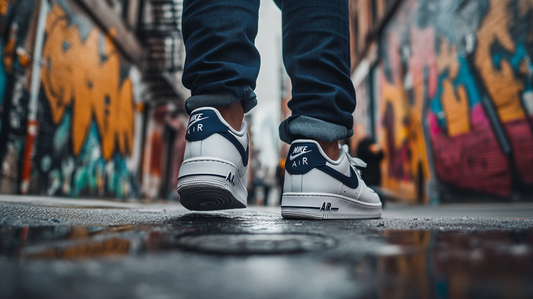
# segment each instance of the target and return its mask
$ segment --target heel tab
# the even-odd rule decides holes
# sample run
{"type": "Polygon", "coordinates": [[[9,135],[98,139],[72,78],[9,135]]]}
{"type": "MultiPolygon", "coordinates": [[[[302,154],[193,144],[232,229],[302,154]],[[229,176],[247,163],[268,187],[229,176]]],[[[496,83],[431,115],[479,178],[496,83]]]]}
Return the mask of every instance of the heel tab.
{"type": "MultiPolygon", "coordinates": [[[[326,161],[332,164],[337,165],[343,162],[344,156],[341,151],[339,158],[340,159],[335,160],[331,159],[324,151],[320,145],[316,140],[308,139],[299,139],[297,140],[296,140],[291,143],[291,148],[289,149],[289,153],[292,149],[292,146],[296,144],[304,144],[302,143],[312,144],[316,147],[318,151],[326,161]]],[[[340,143],[339,146],[340,148],[340,143]]]]}
{"type": "Polygon", "coordinates": [[[285,165],[285,168],[289,174],[304,174],[308,172],[314,168],[318,166],[325,165],[327,161],[324,156],[322,150],[317,142],[312,140],[300,140],[292,143],[288,153],[285,165]]]}
{"type": "Polygon", "coordinates": [[[221,121],[219,117],[220,115],[216,109],[202,108],[194,110],[190,117],[186,133],[186,140],[191,141],[197,141],[202,140],[206,138],[215,133],[228,131],[228,127],[221,121]]]}
{"type": "Polygon", "coordinates": [[[204,140],[214,134],[219,134],[231,142],[239,152],[242,158],[243,164],[248,166],[249,148],[248,144],[249,140],[245,130],[242,135],[235,134],[229,125],[219,117],[220,115],[216,109],[212,108],[208,109],[196,109],[195,113],[191,114],[185,137],[187,141],[191,142],[204,140]]]}
{"type": "Polygon", "coordinates": [[[247,124],[244,120],[241,125],[241,129],[238,131],[233,128],[224,118],[216,108],[212,107],[200,107],[202,108],[198,108],[191,112],[190,117],[189,124],[193,118],[193,116],[201,113],[205,114],[205,113],[216,116],[216,117],[220,123],[226,127],[227,129],[233,133],[238,136],[243,136],[247,131],[247,124]]]}

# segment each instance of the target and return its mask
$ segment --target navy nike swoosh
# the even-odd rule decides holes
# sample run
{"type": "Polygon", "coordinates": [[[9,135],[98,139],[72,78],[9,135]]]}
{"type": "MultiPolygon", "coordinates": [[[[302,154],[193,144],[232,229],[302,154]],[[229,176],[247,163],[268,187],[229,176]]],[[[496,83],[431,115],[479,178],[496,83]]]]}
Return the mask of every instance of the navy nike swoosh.
{"type": "Polygon", "coordinates": [[[243,161],[244,166],[248,166],[249,150],[249,146],[245,149],[235,136],[228,132],[220,132],[219,134],[226,138],[227,139],[234,144],[234,145],[239,152],[243,161]]]}
{"type": "Polygon", "coordinates": [[[190,127],[194,124],[198,122],[209,118],[210,117],[205,117],[203,118],[198,118],[194,120],[188,124],[188,129],[190,129],[190,127]]]}
{"type": "Polygon", "coordinates": [[[343,183],[345,185],[350,188],[355,189],[359,186],[359,181],[358,177],[352,167],[350,167],[350,175],[349,177],[337,171],[330,167],[325,165],[320,165],[322,166],[317,166],[316,169],[318,169],[322,171],[343,183]]]}

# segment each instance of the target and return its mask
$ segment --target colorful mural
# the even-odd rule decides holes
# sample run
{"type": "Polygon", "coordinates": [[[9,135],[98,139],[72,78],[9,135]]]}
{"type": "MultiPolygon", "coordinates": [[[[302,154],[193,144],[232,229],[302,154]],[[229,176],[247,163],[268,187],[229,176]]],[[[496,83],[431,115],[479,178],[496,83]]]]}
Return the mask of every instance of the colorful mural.
{"type": "Polygon", "coordinates": [[[133,151],[135,105],[133,96],[132,81],[129,75],[131,66],[122,58],[120,53],[109,37],[114,31],[104,32],[85,16],[81,12],[75,5],[62,1],[52,2],[46,22],[46,37],[43,48],[39,121],[40,131],[38,136],[33,164],[32,181],[30,192],[40,194],[76,196],[103,196],[123,198],[135,196],[132,184],[137,184],[136,169],[128,168],[127,161],[133,151]]]}
{"type": "MultiPolygon", "coordinates": [[[[138,70],[126,60],[111,39],[114,31],[105,32],[74,2],[64,0],[51,1],[46,21],[42,60],[41,77],[37,119],[38,132],[32,157],[29,184],[29,194],[69,196],[90,196],[123,198],[140,197],[139,173],[140,162],[132,162],[135,138],[142,138],[141,132],[135,132],[135,121],[140,112],[134,94],[134,85],[141,85],[140,76],[131,77],[138,70]]],[[[3,71],[13,74],[13,89],[9,96],[11,110],[23,109],[19,117],[13,113],[9,114],[10,132],[1,136],[7,141],[5,148],[0,154],[5,168],[0,179],[0,193],[19,193],[21,181],[22,153],[25,149],[27,106],[29,95],[29,68],[22,68],[18,39],[22,32],[20,23],[13,21],[6,27],[17,36],[15,45],[9,38],[4,44],[3,71]],[[18,53],[7,56],[6,51],[18,53]],[[16,122],[20,124],[18,131],[16,122]]],[[[25,19],[25,24],[33,24],[30,28],[35,31],[36,14],[25,19]]],[[[14,15],[16,20],[26,6],[18,5],[14,15]]],[[[26,52],[32,53],[33,45],[32,39],[26,52]]],[[[0,2],[0,13],[5,10],[0,2]]],[[[31,13],[37,1],[33,1],[31,13]]]]}
{"type": "MultiPolygon", "coordinates": [[[[173,36],[176,45],[180,44],[178,28],[170,26],[152,26],[165,3],[146,5],[144,1],[129,0],[127,13],[121,13],[123,3],[84,3],[72,0],[0,0],[0,194],[23,194],[53,196],[128,199],[176,199],[175,185],[185,146],[184,134],[188,116],[179,108],[187,94],[184,87],[179,85],[181,57],[175,53],[164,57],[164,66],[172,62],[172,69],[140,68],[144,65],[161,63],[160,45],[140,43],[156,34],[164,39],[173,36]],[[149,14],[139,14],[140,10],[149,14]]],[[[182,2],[175,2],[177,9],[182,2]]],[[[181,17],[176,15],[173,22],[181,17]]]]}
{"type": "Polygon", "coordinates": [[[101,137],[102,156],[108,161],[116,150],[122,155],[131,153],[133,137],[133,119],[134,105],[132,95],[132,84],[127,72],[127,66],[122,66],[125,70],[121,75],[121,66],[120,55],[110,38],[104,33],[93,25],[69,16],[59,4],[54,4],[49,14],[46,27],[46,39],[43,52],[42,84],[45,95],[48,101],[53,122],[57,125],[62,120],[67,109],[72,109],[72,140],[73,154],[79,155],[92,125],[96,125],[101,137]],[[89,25],[92,28],[82,28],[89,25]]]}
{"type": "Polygon", "coordinates": [[[383,165],[383,185],[411,199],[421,195],[428,201],[426,189],[429,181],[438,182],[439,191],[470,192],[506,197],[517,191],[529,193],[533,190],[533,59],[533,0],[451,1],[425,0],[405,0],[380,34],[380,57],[370,79],[375,89],[376,108],[379,116],[375,124],[377,136],[386,153],[383,165]]]}

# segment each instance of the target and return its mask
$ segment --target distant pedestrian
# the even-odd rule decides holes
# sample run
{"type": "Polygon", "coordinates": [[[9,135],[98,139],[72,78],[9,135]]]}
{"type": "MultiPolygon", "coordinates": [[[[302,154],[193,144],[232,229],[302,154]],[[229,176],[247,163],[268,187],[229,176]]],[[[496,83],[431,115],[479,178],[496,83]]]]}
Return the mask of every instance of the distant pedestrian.
{"type": "Polygon", "coordinates": [[[384,156],[383,152],[380,146],[376,143],[375,143],[371,137],[366,137],[358,144],[357,153],[357,157],[365,161],[367,164],[366,168],[362,172],[362,176],[364,181],[370,186],[381,186],[381,175],[380,164],[384,156]]]}

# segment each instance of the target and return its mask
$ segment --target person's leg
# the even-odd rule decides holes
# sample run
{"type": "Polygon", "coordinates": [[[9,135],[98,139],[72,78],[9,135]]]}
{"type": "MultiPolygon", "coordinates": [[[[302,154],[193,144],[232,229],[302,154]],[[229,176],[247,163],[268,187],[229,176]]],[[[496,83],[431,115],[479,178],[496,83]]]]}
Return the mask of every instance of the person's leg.
{"type": "Polygon", "coordinates": [[[338,152],[337,141],[350,137],[353,133],[353,119],[352,114],[355,108],[355,92],[350,76],[349,10],[347,0],[326,1],[320,0],[276,0],[276,4],[282,9],[283,29],[283,51],[284,63],[292,83],[292,98],[288,104],[293,115],[281,124],[279,130],[282,141],[289,143],[296,139],[306,138],[318,141],[329,156],[336,159],[338,152]]]}
{"type": "Polygon", "coordinates": [[[230,1],[210,0],[185,0],[184,4],[182,21],[183,35],[186,51],[186,56],[182,81],[185,87],[191,90],[192,95],[186,102],[185,108],[189,114],[195,109],[203,107],[217,107],[226,120],[235,119],[241,116],[237,124],[240,128],[243,114],[253,108],[257,103],[254,91],[260,64],[260,57],[254,43],[258,27],[258,18],[259,0],[234,0],[230,1]],[[221,108],[239,102],[243,105],[241,110],[234,105],[226,108],[221,108]]]}
{"type": "Polygon", "coordinates": [[[180,168],[177,186],[180,201],[184,207],[194,210],[215,210],[247,207],[247,171],[249,151],[248,143],[247,126],[243,119],[243,115],[257,104],[254,92],[260,62],[258,53],[254,45],[254,40],[257,33],[259,0],[186,0],[184,4],[183,19],[183,36],[186,49],[186,57],[182,81],[185,87],[191,89],[192,95],[185,103],[186,110],[190,115],[186,136],[186,145],[183,163],[180,168]]]}
{"type": "Polygon", "coordinates": [[[288,104],[293,114],[279,126],[280,137],[283,141],[291,144],[285,166],[286,172],[282,200],[281,213],[284,218],[327,219],[346,219],[377,218],[381,217],[381,205],[378,195],[363,182],[358,168],[364,167],[365,163],[350,156],[345,148],[339,149],[338,141],[350,137],[353,133],[353,119],[352,114],[355,108],[355,91],[350,76],[349,12],[347,0],[326,1],[320,0],[277,0],[276,2],[282,10],[283,28],[283,47],[284,63],[292,83],[292,98],[288,104]]]}

